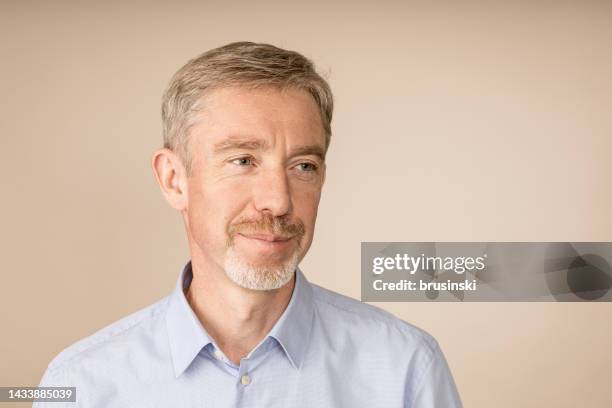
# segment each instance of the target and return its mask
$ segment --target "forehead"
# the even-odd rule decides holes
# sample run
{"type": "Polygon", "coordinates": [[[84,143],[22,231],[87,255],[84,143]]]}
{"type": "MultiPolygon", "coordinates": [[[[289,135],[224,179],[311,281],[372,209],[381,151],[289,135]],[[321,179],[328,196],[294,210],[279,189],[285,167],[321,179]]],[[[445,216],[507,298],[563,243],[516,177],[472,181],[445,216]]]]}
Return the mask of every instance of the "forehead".
{"type": "Polygon", "coordinates": [[[194,142],[203,147],[209,147],[228,138],[255,138],[265,140],[274,145],[278,138],[282,138],[286,144],[318,144],[325,147],[325,133],[318,106],[311,95],[307,91],[291,88],[281,89],[270,87],[255,88],[237,87],[226,87],[213,90],[201,99],[195,122],[190,132],[194,142]]]}

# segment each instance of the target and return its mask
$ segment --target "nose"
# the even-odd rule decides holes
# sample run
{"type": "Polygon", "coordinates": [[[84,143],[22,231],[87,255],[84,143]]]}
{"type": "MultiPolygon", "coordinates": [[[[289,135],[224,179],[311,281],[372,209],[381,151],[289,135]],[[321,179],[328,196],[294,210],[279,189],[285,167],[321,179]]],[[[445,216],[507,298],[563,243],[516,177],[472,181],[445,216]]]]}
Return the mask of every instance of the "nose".
{"type": "Polygon", "coordinates": [[[292,211],[292,205],[289,182],[284,169],[280,169],[276,170],[268,169],[260,175],[259,180],[255,188],[254,195],[254,202],[256,209],[260,212],[267,212],[274,216],[282,216],[292,211]]]}

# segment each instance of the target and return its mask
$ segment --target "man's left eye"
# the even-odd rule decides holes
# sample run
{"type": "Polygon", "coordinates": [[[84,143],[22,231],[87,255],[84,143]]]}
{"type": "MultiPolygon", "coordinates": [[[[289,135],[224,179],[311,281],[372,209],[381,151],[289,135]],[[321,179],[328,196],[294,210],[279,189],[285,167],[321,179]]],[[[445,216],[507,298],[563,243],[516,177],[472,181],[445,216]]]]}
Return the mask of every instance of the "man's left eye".
{"type": "Polygon", "coordinates": [[[303,163],[298,164],[298,168],[302,171],[309,172],[316,171],[318,167],[312,163],[307,162],[303,162],[303,163]]]}

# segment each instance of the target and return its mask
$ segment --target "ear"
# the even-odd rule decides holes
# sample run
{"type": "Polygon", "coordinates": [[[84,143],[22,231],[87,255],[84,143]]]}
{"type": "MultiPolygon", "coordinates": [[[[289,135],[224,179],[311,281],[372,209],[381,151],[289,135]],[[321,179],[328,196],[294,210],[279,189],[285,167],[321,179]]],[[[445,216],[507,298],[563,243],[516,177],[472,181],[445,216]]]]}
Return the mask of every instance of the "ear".
{"type": "Polygon", "coordinates": [[[185,169],[181,160],[174,152],[167,148],[163,148],[155,151],[152,156],[151,161],[152,168],[156,179],[165,198],[172,208],[181,211],[187,208],[188,199],[187,180],[185,169]]]}

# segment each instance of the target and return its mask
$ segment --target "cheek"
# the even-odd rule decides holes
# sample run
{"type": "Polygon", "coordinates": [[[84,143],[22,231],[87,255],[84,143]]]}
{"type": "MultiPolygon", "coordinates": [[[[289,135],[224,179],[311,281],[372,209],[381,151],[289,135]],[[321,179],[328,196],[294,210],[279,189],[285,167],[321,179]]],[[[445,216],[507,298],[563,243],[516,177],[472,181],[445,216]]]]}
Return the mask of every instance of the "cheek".
{"type": "Polygon", "coordinates": [[[240,210],[242,201],[240,194],[242,190],[230,185],[226,185],[222,186],[218,185],[206,186],[195,185],[189,189],[189,205],[187,214],[190,230],[193,237],[204,250],[214,247],[224,246],[227,238],[227,228],[240,210]]]}
{"type": "Polygon", "coordinates": [[[303,222],[306,229],[307,238],[311,238],[313,233],[315,224],[320,197],[320,189],[312,189],[310,190],[303,190],[299,193],[294,195],[294,214],[303,222]]]}
{"type": "MultiPolygon", "coordinates": [[[[301,261],[310,248],[313,240],[316,219],[317,217],[317,205],[314,204],[312,198],[309,200],[306,199],[297,201],[301,204],[294,208],[295,216],[303,222],[305,230],[305,233],[300,242],[300,255],[299,260],[301,261]]],[[[318,200],[316,200],[317,204],[318,200]]]]}
{"type": "Polygon", "coordinates": [[[211,236],[214,236],[214,231],[219,228],[214,223],[218,218],[213,215],[217,212],[213,206],[214,202],[205,199],[206,195],[199,191],[190,190],[189,204],[187,214],[188,226],[190,234],[200,247],[210,244],[211,236]]]}

